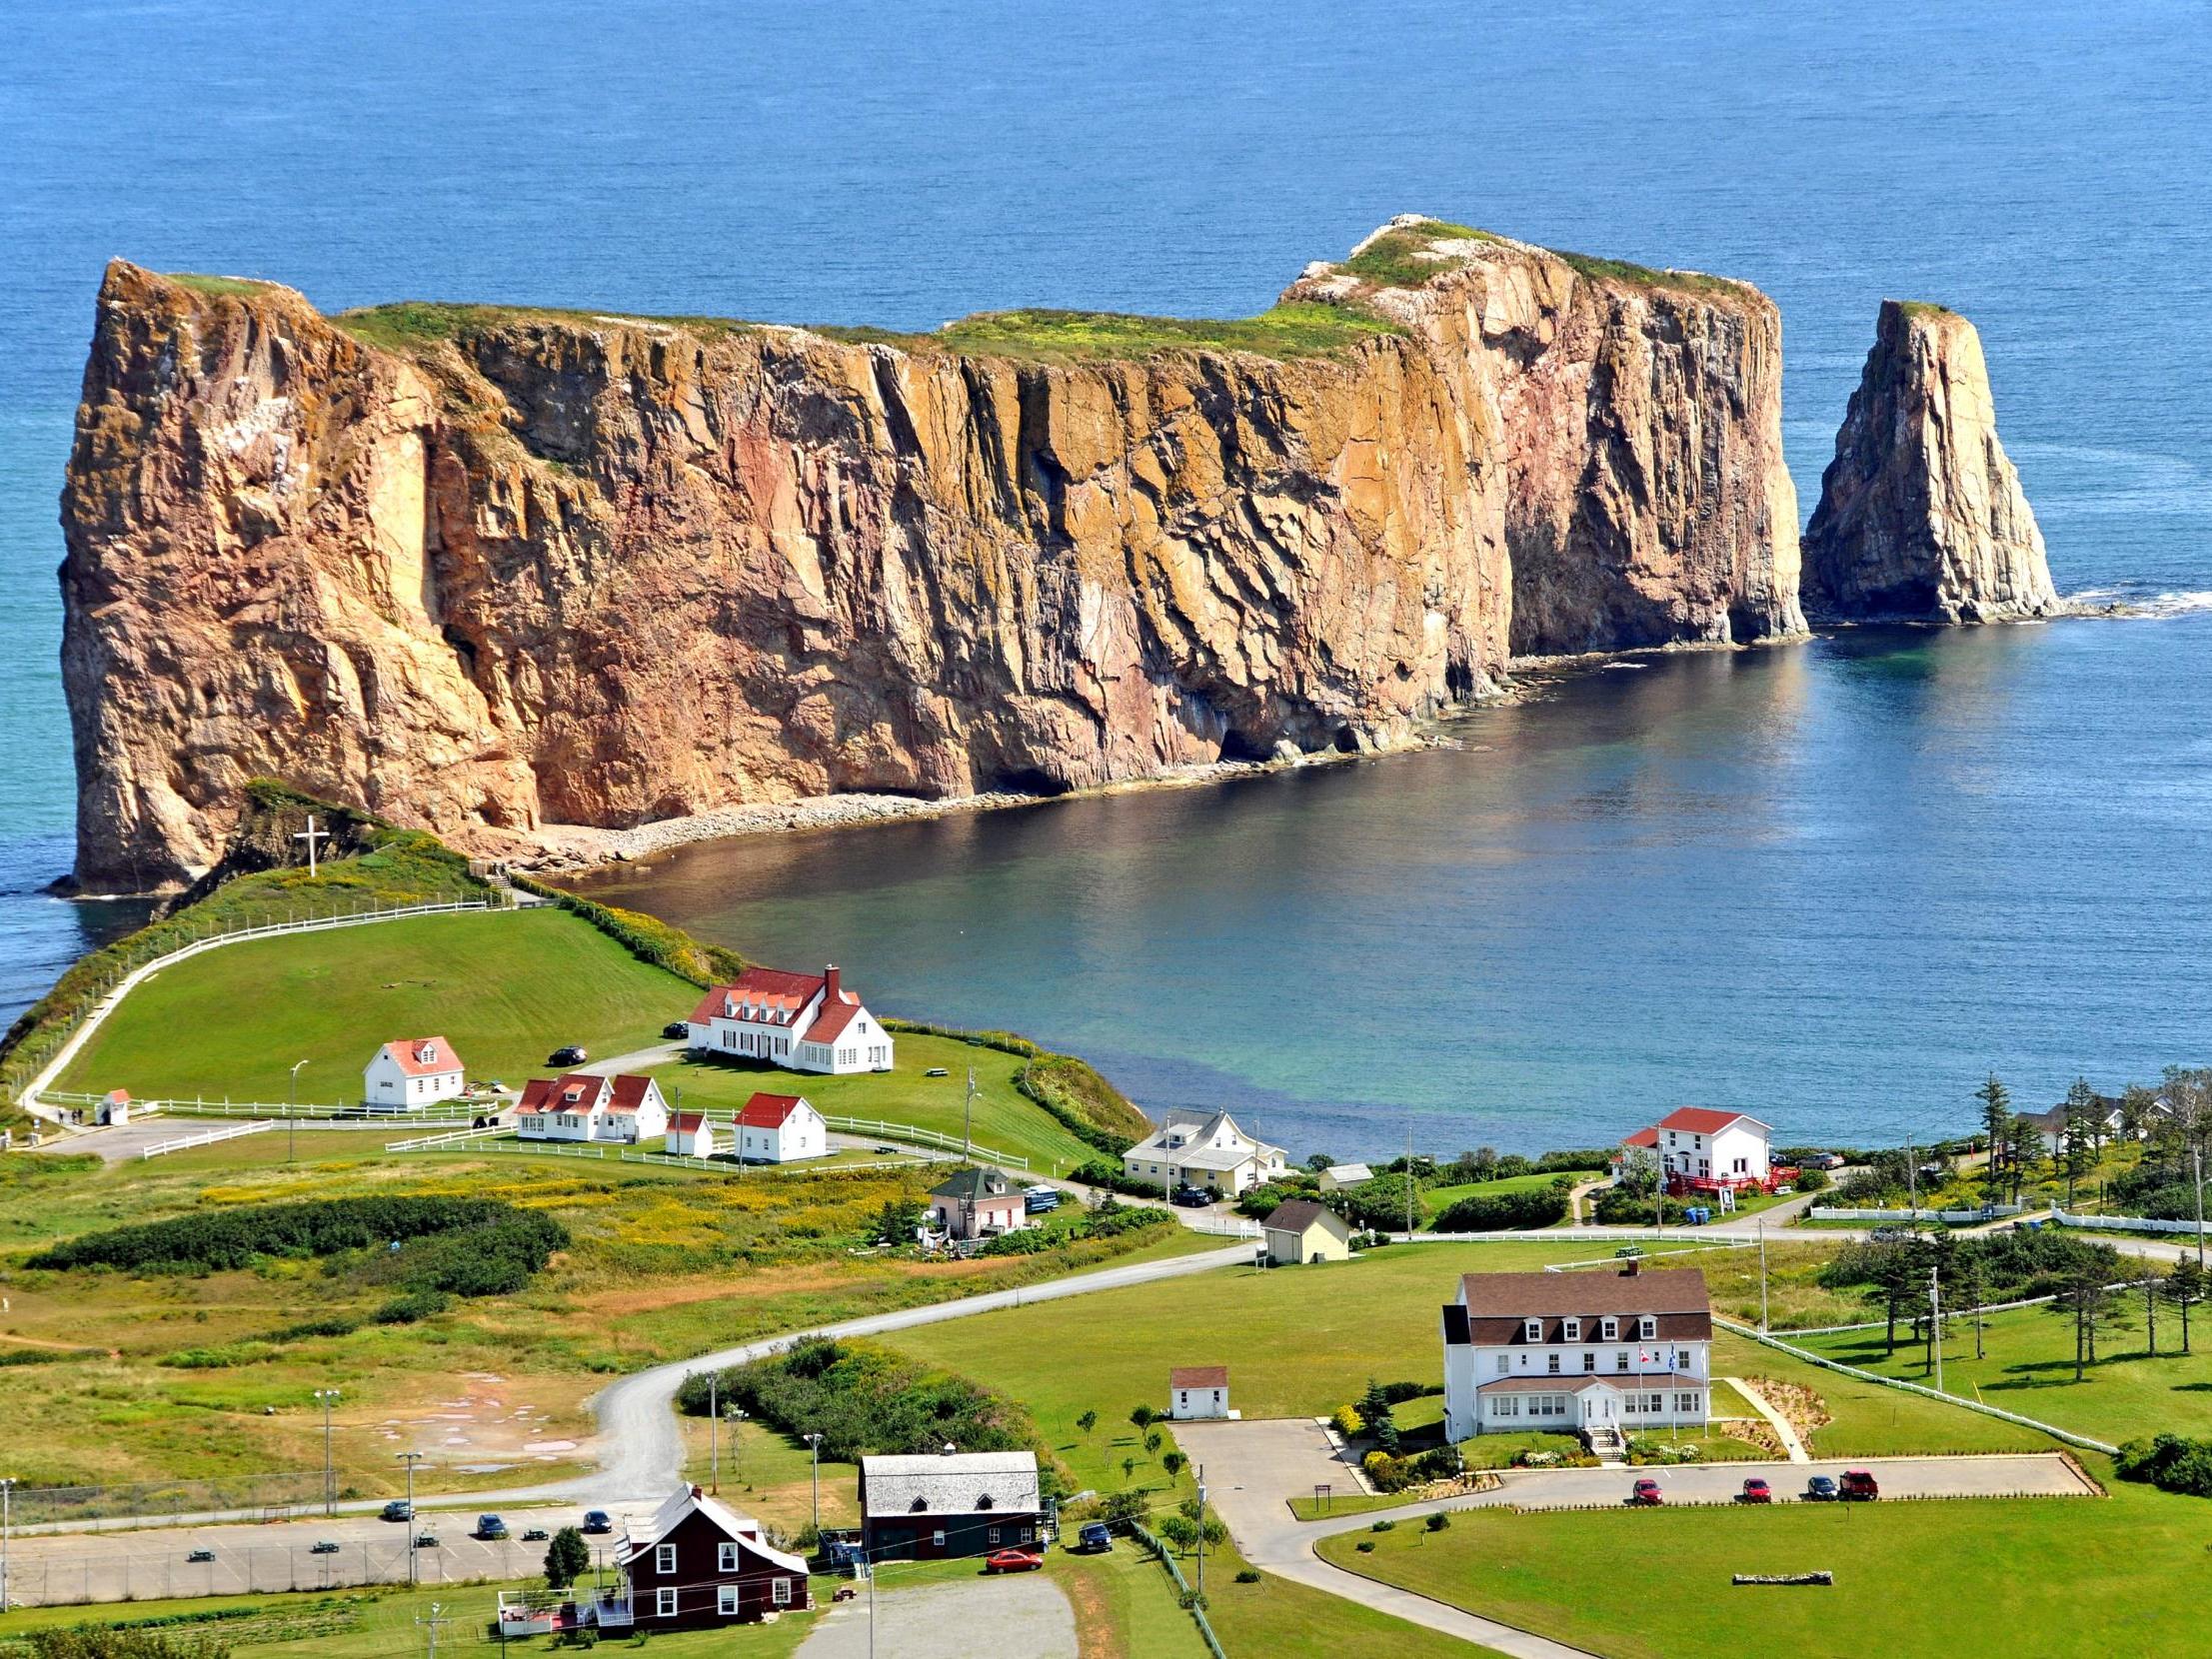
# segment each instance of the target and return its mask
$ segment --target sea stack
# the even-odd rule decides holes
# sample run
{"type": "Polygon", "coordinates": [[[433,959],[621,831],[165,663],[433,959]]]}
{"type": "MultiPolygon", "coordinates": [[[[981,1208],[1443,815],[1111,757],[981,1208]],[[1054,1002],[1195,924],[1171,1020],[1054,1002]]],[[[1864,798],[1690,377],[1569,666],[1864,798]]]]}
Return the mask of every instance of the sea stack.
{"type": "Polygon", "coordinates": [[[1885,300],[1873,345],[1847,411],[1802,548],[1805,610],[1818,622],[1899,621],[1956,625],[2048,616],[2060,609],[2036,521],[1999,439],[1979,333],[1966,318],[1939,305],[1885,300]]]}

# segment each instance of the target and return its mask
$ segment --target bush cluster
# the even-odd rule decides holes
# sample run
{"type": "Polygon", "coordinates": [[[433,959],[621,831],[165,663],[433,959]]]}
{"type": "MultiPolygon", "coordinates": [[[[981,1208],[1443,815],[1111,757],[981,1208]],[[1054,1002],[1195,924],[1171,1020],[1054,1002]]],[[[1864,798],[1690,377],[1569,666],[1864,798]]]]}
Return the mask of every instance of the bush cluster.
{"type": "Polygon", "coordinates": [[[1450,1204],[1435,1219],[1433,1231],[1478,1231],[1548,1227],[1564,1218],[1568,1208],[1566,1194],[1552,1187],[1492,1194],[1471,1194],[1450,1204]]]}
{"type": "Polygon", "coordinates": [[[869,1453],[926,1453],[950,1442],[966,1451],[1037,1449],[1038,1433],[1020,1406],[965,1377],[929,1368],[889,1348],[863,1341],[806,1337],[782,1353],[714,1374],[696,1373],[686,1378],[676,1395],[679,1409],[689,1415],[706,1416],[714,1399],[740,1405],[764,1423],[790,1434],[821,1433],[821,1455],[849,1462],[869,1453]]]}
{"type": "Polygon", "coordinates": [[[2160,1433],[2152,1437],[2133,1439],[2121,1445],[2115,1466],[2121,1478],[2155,1484],[2159,1489],[2179,1494],[2212,1497],[2212,1440],[2160,1433]]]}
{"type": "Polygon", "coordinates": [[[650,914],[608,906],[516,873],[511,878],[514,886],[551,900],[622,944],[638,959],[663,968],[700,987],[733,980],[750,965],[741,954],[722,946],[708,943],[650,914]]]}
{"type": "Polygon", "coordinates": [[[1016,1079],[1019,1090],[1077,1137],[1116,1159],[1145,1132],[1143,1115],[1089,1063],[1073,1056],[1041,1053],[1031,1059],[1016,1079]]]}
{"type": "MultiPolygon", "coordinates": [[[[1638,1195],[1616,1186],[1601,1189],[1591,1196],[1591,1212],[1598,1223],[1609,1225],[1650,1225],[1654,1212],[1654,1201],[1648,1192],[1638,1195]]],[[[1687,1206],[1674,1198],[1659,1199],[1659,1210],[1666,1225],[1679,1225],[1687,1221],[1687,1206]]]]}
{"type": "Polygon", "coordinates": [[[380,1195],[326,1200],[237,1206],[93,1232],[52,1245],[32,1257],[27,1265],[42,1268],[104,1266],[134,1270],[235,1270],[262,1256],[309,1257],[484,1226],[519,1212],[499,1201],[439,1196],[380,1195]]]}
{"type": "Polygon", "coordinates": [[[1379,1450],[1369,1452],[1362,1460],[1362,1469],[1378,1491],[1392,1493],[1432,1481],[1450,1478],[1458,1473],[1458,1459],[1452,1447],[1442,1446],[1428,1449],[1415,1455],[1395,1455],[1379,1450]]]}

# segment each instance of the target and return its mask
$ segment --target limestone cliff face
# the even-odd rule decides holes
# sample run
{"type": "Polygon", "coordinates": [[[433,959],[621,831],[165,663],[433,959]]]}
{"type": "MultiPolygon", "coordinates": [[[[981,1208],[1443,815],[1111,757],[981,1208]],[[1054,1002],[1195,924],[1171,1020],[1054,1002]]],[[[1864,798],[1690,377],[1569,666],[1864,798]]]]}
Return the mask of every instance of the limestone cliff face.
{"type": "Polygon", "coordinates": [[[1852,396],[1804,543],[1807,608],[1822,620],[1921,621],[1954,624],[2041,617],[2060,610],[2039,528],[1997,435],[1991,392],[1978,333],[1967,319],[1940,307],[1884,301],[1860,385],[1852,396]]]}
{"type": "Polygon", "coordinates": [[[1304,333],[1285,345],[1253,324],[1113,357],[1026,341],[971,351],[951,335],[866,342],[789,329],[459,308],[400,308],[333,320],[278,286],[158,277],[118,262],[105,281],[65,496],[64,661],[80,778],[79,878],[96,891],[186,880],[218,855],[247,779],[264,774],[488,849],[518,844],[545,822],[618,827],[730,805],[856,790],[938,796],[1093,786],[1198,761],[1402,743],[1420,719],[1493,685],[1516,653],[1760,639],[1797,631],[1795,509],[1780,462],[1778,325],[1771,304],[1744,285],[1568,261],[1521,245],[1401,223],[1385,232],[1404,269],[1314,266],[1285,297],[1304,333]]]}

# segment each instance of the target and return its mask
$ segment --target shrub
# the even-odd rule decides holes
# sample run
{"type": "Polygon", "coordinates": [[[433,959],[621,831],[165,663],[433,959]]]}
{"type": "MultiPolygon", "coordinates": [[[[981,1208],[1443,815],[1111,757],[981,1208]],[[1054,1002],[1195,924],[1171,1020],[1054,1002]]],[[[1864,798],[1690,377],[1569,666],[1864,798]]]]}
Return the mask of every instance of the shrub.
{"type": "Polygon", "coordinates": [[[1387,1532],[1394,1529],[1396,1522],[1388,1519],[1382,1519],[1372,1523],[1370,1530],[1378,1533],[1387,1532]]]}
{"type": "Polygon", "coordinates": [[[1026,1065],[1016,1080],[1019,1090],[1086,1143],[1116,1158],[1150,1130],[1144,1115],[1088,1062],[1074,1056],[1041,1053],[1026,1065]]]}
{"type": "Polygon", "coordinates": [[[266,1340],[279,1343],[318,1337],[341,1337],[352,1334],[360,1328],[361,1320],[348,1317],[336,1317],[302,1322],[280,1328],[270,1333],[266,1340]]]}
{"type": "Polygon", "coordinates": [[[664,968],[700,987],[729,981],[745,971],[749,963],[740,953],[702,941],[653,915],[608,906],[519,874],[511,875],[514,886],[549,899],[624,945],[638,959],[664,968]]]}
{"type": "Polygon", "coordinates": [[[106,1266],[135,1270],[237,1270],[259,1256],[313,1257],[517,1220],[526,1222],[549,1249],[567,1244],[566,1230],[549,1217],[529,1215],[499,1201],[437,1196],[385,1195],[315,1201],[239,1206],[93,1232],[53,1245],[33,1256],[26,1265],[39,1268],[106,1266]]]}
{"type": "Polygon", "coordinates": [[[1361,1553],[1371,1553],[1375,1546],[1372,1540],[1359,1540],[1355,1545],[1355,1550],[1361,1553]]]}
{"type": "Polygon", "coordinates": [[[1433,1221],[1432,1231],[1478,1231],[1539,1228],[1553,1225],[1567,1215],[1566,1193],[1553,1188],[1527,1191],[1469,1195],[1452,1203],[1433,1221]]]}
{"type": "Polygon", "coordinates": [[[1436,1533],[1448,1529],[1451,1523],[1448,1515],[1442,1512],[1435,1512],[1426,1517],[1425,1530],[1431,1533],[1436,1533]]]}
{"type": "Polygon", "coordinates": [[[1799,1171],[1794,1183],[1798,1191],[1810,1193],[1823,1191],[1831,1185],[1830,1177],[1826,1171],[1816,1167],[1802,1167],[1799,1171]]]}
{"type": "Polygon", "coordinates": [[[573,1526],[563,1526],[552,1535],[544,1560],[544,1569],[548,1587],[556,1590],[565,1588],[576,1581],[592,1564],[591,1547],[580,1530],[573,1526]]]}
{"type": "Polygon", "coordinates": [[[371,1316],[374,1323],[381,1325],[414,1323],[446,1311],[451,1305],[452,1297],[438,1291],[416,1291],[394,1298],[379,1306],[371,1316]]]}
{"type": "Polygon", "coordinates": [[[2161,1433],[2152,1437],[2135,1439],[2122,1444],[2114,1467],[2123,1479],[2152,1483],[2163,1491],[2212,1498],[2212,1441],[2161,1433]]]}
{"type": "Polygon", "coordinates": [[[1365,1424],[1354,1408],[1348,1404],[1337,1407],[1330,1420],[1337,1433],[1346,1438],[1356,1437],[1363,1432],[1365,1424]]]}
{"type": "Polygon", "coordinates": [[[1260,1582],[1261,1576],[1257,1570],[1246,1567],[1238,1570],[1234,1576],[1234,1581],[1238,1584],[1255,1584],[1260,1582]]]}

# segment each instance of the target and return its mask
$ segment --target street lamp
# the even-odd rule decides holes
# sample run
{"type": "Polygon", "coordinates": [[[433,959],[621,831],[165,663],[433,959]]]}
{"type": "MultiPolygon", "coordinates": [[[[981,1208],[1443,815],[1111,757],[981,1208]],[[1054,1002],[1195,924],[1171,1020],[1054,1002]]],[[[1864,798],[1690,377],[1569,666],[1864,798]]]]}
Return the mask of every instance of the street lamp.
{"type": "Polygon", "coordinates": [[[309,1062],[303,1058],[292,1066],[289,1074],[287,1094],[288,1162],[295,1161],[296,1153],[296,1117],[294,1109],[297,1073],[309,1062]]]}
{"type": "Polygon", "coordinates": [[[725,1418],[731,1425],[733,1456],[733,1482],[742,1484],[742,1442],[738,1425],[749,1419],[749,1412],[733,1404],[725,1408],[725,1418]]]}
{"type": "Polygon", "coordinates": [[[414,1476],[416,1467],[425,1455],[417,1450],[394,1454],[407,1465],[408,1552],[409,1578],[411,1585],[419,1582],[415,1536],[414,1476]]]}
{"type": "Polygon", "coordinates": [[[325,1492],[326,1516],[334,1515],[335,1489],[332,1449],[332,1426],[331,1415],[333,1403],[340,1397],[340,1390],[332,1388],[313,1390],[314,1398],[322,1404],[325,1433],[325,1492]]]}
{"type": "Polygon", "coordinates": [[[4,1614],[9,1608],[8,1548],[11,1519],[10,1506],[15,1477],[0,1477],[0,1614],[4,1614]]]}

